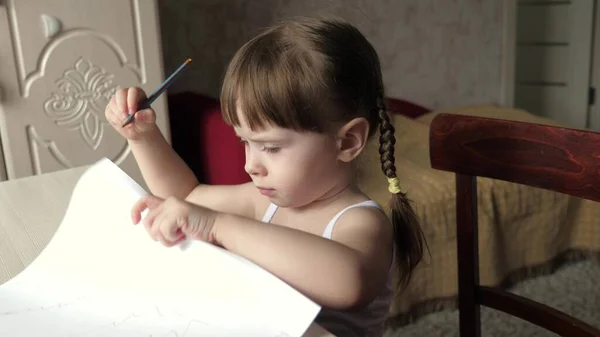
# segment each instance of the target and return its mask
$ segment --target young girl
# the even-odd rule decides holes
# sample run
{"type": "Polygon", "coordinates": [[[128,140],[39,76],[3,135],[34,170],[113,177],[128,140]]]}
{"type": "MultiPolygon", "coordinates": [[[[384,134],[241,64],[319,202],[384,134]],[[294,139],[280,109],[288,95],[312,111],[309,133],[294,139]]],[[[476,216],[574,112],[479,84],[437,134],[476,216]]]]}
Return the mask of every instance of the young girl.
{"type": "Polygon", "coordinates": [[[140,223],[142,210],[149,210],[143,222],[150,236],[169,247],[188,237],[213,243],[254,261],[324,307],[316,321],[338,337],[382,336],[395,286],[392,281],[398,269],[397,281],[403,286],[409,281],[411,273],[422,257],[423,237],[415,216],[396,176],[394,160],[394,131],[384,107],[384,90],[378,57],[373,47],[355,27],[341,20],[304,18],[282,23],[268,29],[244,45],[233,58],[225,75],[221,96],[223,116],[245,144],[246,162],[245,169],[252,179],[250,183],[233,186],[210,186],[199,184],[192,172],[170,147],[156,126],[154,112],[149,109],[137,112],[135,123],[121,127],[128,113],[133,113],[144,94],[139,88],[120,89],[106,108],[106,118],[128,141],[146,182],[153,195],[141,199],[132,209],[133,223],[140,223]],[[378,127],[380,134],[381,168],[389,181],[392,203],[391,225],[384,211],[357,188],[353,179],[354,162],[378,127]]]}

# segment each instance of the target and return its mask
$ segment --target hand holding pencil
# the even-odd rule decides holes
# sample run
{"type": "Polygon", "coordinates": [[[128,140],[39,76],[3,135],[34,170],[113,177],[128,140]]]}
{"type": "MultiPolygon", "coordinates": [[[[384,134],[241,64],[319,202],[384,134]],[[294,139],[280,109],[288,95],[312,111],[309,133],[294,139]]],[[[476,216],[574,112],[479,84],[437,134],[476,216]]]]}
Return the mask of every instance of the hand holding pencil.
{"type": "Polygon", "coordinates": [[[149,107],[140,107],[140,103],[146,99],[146,95],[141,88],[133,87],[118,90],[113,97],[107,106],[105,111],[105,115],[108,121],[118,133],[128,140],[140,140],[153,131],[158,128],[156,122],[156,115],[154,110],[149,107]],[[128,115],[135,113],[135,122],[124,128],[123,125],[128,115]]]}
{"type": "Polygon", "coordinates": [[[155,111],[151,108],[151,104],[160,96],[192,60],[188,59],[160,85],[148,98],[145,93],[141,88],[133,87],[118,90],[108,104],[105,110],[105,115],[109,123],[125,138],[129,140],[138,140],[142,138],[150,132],[157,129],[155,111]]]}

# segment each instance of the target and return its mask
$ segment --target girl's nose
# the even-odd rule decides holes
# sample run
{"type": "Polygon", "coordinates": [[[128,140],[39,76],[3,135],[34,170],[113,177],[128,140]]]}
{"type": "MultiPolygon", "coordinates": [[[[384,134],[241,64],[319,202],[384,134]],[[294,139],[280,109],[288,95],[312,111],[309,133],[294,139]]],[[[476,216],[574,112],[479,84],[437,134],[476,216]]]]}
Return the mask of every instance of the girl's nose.
{"type": "Polygon", "coordinates": [[[262,176],[266,175],[266,170],[264,166],[257,157],[257,156],[251,153],[253,151],[246,150],[246,157],[245,170],[249,175],[254,176],[262,176]]]}

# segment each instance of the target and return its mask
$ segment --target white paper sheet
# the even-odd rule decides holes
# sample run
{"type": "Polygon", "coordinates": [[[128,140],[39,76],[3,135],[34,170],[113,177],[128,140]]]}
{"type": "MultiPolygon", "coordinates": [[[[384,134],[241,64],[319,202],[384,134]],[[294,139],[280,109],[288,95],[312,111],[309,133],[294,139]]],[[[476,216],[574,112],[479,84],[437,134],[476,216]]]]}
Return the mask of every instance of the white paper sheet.
{"type": "Polygon", "coordinates": [[[39,337],[96,337],[101,336],[124,337],[258,336],[265,337],[302,336],[320,310],[320,306],[293,289],[279,279],[245,259],[213,245],[196,241],[189,243],[185,250],[180,247],[167,248],[150,239],[142,225],[133,225],[130,216],[131,207],[146,192],[109,159],[103,159],[93,165],[82,175],[73,192],[70,203],[62,223],[46,248],[25,270],[12,279],[0,286],[0,336],[39,337]]]}

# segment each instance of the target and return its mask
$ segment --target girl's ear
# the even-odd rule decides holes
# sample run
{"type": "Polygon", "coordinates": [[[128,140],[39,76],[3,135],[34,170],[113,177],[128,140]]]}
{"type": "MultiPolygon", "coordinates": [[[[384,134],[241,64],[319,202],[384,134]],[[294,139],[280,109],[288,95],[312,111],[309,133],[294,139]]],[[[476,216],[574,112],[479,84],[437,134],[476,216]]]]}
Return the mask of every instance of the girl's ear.
{"type": "Polygon", "coordinates": [[[350,120],[339,129],[336,137],[337,141],[338,159],[344,162],[350,162],[356,158],[361,152],[367,143],[369,131],[369,124],[366,118],[361,117],[350,120]]]}

